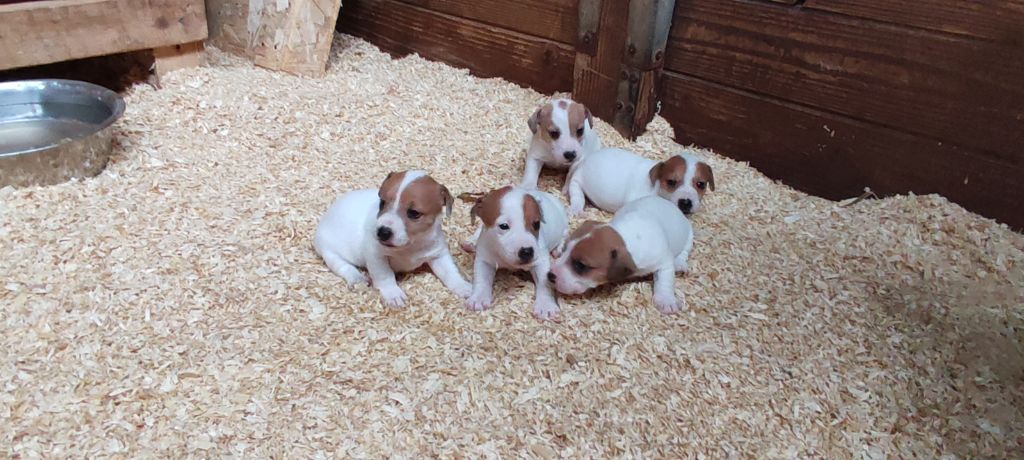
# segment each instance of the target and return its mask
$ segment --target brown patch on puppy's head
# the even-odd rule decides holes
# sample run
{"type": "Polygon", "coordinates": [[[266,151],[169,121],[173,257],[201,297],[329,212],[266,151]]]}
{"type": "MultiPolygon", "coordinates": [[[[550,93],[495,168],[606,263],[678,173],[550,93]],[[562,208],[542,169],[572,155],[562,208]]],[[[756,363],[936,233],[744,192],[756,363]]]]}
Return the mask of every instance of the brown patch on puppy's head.
{"type": "Polygon", "coordinates": [[[535,134],[539,131],[544,139],[550,140],[549,132],[553,129],[552,114],[554,108],[551,103],[546,103],[535,111],[533,115],[528,120],[528,125],[533,133],[535,134]]]}
{"type": "Polygon", "coordinates": [[[584,104],[578,103],[572,103],[568,110],[568,116],[569,128],[576,137],[581,137],[585,132],[585,122],[589,122],[590,127],[593,128],[593,119],[590,111],[584,104]]]}
{"type": "Polygon", "coordinates": [[[381,205],[377,216],[384,212],[385,204],[393,203],[396,199],[401,185],[404,180],[406,172],[390,172],[379,188],[378,195],[381,200],[381,205]]]}
{"type": "Polygon", "coordinates": [[[528,231],[534,235],[535,237],[539,235],[539,231],[543,220],[543,215],[539,204],[535,198],[532,195],[526,194],[523,200],[524,223],[526,226],[528,231]]]}
{"type": "Polygon", "coordinates": [[[453,199],[448,189],[429,176],[424,175],[413,180],[402,190],[398,209],[406,225],[407,231],[411,236],[431,229],[436,219],[445,211],[449,214],[453,203],[453,199]]]}
{"type": "Polygon", "coordinates": [[[669,159],[658,163],[650,169],[649,175],[652,185],[659,185],[664,190],[671,193],[684,183],[687,170],[687,163],[685,159],[679,156],[674,156],[669,159]]]}
{"type": "Polygon", "coordinates": [[[702,198],[707,188],[710,188],[711,192],[715,190],[715,182],[713,173],[711,167],[702,161],[697,164],[694,176],[693,177],[693,186],[702,198]]]}
{"type": "MultiPolygon", "coordinates": [[[[581,238],[571,250],[570,257],[571,268],[576,276],[588,278],[597,284],[622,281],[631,277],[637,272],[637,268],[620,235],[610,226],[595,223],[589,227],[589,234],[581,238]]],[[[575,233],[580,233],[590,222],[583,224],[575,233]]]]}
{"type": "Polygon", "coordinates": [[[505,194],[512,190],[513,186],[507,186],[491,191],[479,198],[471,209],[471,216],[480,218],[486,227],[493,227],[501,212],[501,201],[505,194]]]}

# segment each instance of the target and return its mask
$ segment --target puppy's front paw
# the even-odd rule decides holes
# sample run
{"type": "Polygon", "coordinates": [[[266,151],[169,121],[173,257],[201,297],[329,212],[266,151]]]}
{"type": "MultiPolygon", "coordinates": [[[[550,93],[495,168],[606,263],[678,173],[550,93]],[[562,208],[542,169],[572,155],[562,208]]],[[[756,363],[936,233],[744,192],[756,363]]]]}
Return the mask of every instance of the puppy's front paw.
{"type": "Polygon", "coordinates": [[[473,242],[468,241],[464,241],[460,243],[460,247],[464,252],[471,253],[475,253],[475,243],[473,242]]]}
{"type": "Polygon", "coordinates": [[[674,294],[664,295],[658,295],[657,293],[654,297],[655,304],[659,311],[664,314],[673,314],[680,311],[682,304],[677,299],[674,294]]]}
{"type": "Polygon", "coordinates": [[[458,283],[452,288],[453,293],[462,299],[467,299],[472,293],[472,284],[466,281],[460,279],[458,283]]]}
{"type": "Polygon", "coordinates": [[[407,300],[407,296],[397,285],[396,287],[383,289],[380,290],[385,303],[388,307],[395,308],[400,308],[404,307],[407,300]]]}
{"type": "Polygon", "coordinates": [[[560,309],[556,301],[552,299],[553,300],[539,300],[535,302],[533,310],[535,317],[541,320],[551,320],[558,316],[560,309]]]}
{"type": "Polygon", "coordinates": [[[489,294],[479,293],[474,293],[466,300],[465,304],[467,309],[473,311],[482,311],[491,307],[492,303],[492,298],[489,294]]]}
{"type": "Polygon", "coordinates": [[[569,209],[570,217],[579,217],[583,213],[584,209],[584,203],[571,203],[569,209]]]}

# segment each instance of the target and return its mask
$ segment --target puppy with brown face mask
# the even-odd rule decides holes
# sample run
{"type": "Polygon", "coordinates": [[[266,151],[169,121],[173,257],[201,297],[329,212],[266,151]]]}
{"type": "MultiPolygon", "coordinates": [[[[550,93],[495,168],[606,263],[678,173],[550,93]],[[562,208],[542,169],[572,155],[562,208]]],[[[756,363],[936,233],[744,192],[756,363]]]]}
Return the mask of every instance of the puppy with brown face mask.
{"type": "Polygon", "coordinates": [[[560,311],[547,277],[550,249],[563,243],[568,231],[568,219],[564,208],[558,199],[548,193],[507,186],[489,192],[476,201],[471,211],[472,216],[482,221],[476,246],[476,252],[473,291],[466,303],[468,309],[477,311],[490,308],[493,300],[493,286],[496,269],[505,269],[531,271],[535,284],[534,315],[541,319],[551,319],[560,311]]]}
{"type": "Polygon", "coordinates": [[[688,258],[694,241],[690,222],[674,204],[660,197],[652,195],[626,203],[607,224],[587,220],[569,238],[563,247],[555,251],[556,260],[552,263],[548,278],[559,292],[566,294],[581,294],[602,284],[620,282],[654,273],[653,300],[658,309],[665,314],[675,313],[685,306],[685,301],[678,301],[675,292],[675,273],[688,271],[688,258]]]}
{"type": "Polygon", "coordinates": [[[366,189],[347,192],[334,202],[319,223],[313,242],[314,247],[330,269],[351,284],[364,284],[369,282],[359,269],[364,268],[389,307],[402,307],[408,298],[396,282],[395,273],[410,272],[426,264],[446,287],[463,299],[470,295],[472,287],[463,277],[453,260],[442,225],[442,218],[451,214],[453,199],[447,188],[437,182],[423,171],[412,170],[389,174],[379,189],[366,189]]]}

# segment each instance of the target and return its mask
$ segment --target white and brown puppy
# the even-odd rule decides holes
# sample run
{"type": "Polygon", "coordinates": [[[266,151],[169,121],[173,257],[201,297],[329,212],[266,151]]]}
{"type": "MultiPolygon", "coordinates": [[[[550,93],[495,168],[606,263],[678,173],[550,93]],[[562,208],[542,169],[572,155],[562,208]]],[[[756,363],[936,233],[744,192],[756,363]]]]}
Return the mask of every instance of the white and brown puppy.
{"type": "Polygon", "coordinates": [[[530,271],[535,283],[535,293],[534,314],[540,319],[550,319],[560,311],[547,277],[550,265],[550,250],[562,244],[568,233],[568,220],[564,207],[557,198],[548,193],[509,186],[491,191],[476,201],[471,211],[472,216],[481,218],[482,230],[476,245],[473,291],[466,303],[467,309],[479,311],[490,307],[493,300],[493,286],[496,270],[500,268],[530,271]]]}
{"type": "Polygon", "coordinates": [[[573,164],[583,159],[587,154],[601,149],[601,142],[594,126],[593,118],[589,109],[582,104],[568,99],[555,99],[538,108],[528,119],[528,125],[532,133],[531,141],[527,153],[524,173],[520,186],[527,189],[536,189],[540,173],[543,166],[556,169],[567,169],[573,164]]]}
{"type": "Polygon", "coordinates": [[[472,287],[462,276],[452,258],[442,225],[442,213],[450,216],[453,200],[448,190],[422,171],[413,170],[389,174],[379,189],[365,189],[348,192],[334,202],[320,222],[314,238],[313,246],[332,271],[354,285],[369,282],[359,269],[366,268],[374,285],[380,292],[389,307],[402,307],[407,299],[406,295],[397,284],[394,273],[409,272],[427,264],[444,285],[463,299],[470,295],[472,287]]]}
{"type": "Polygon", "coordinates": [[[610,212],[615,212],[628,202],[650,195],[657,195],[674,203],[683,213],[688,215],[696,212],[701,208],[702,200],[706,191],[716,189],[712,168],[699,157],[690,153],[681,153],[661,162],[643,157],[622,149],[606,148],[592,153],[582,162],[570,171],[566,181],[570,203],[570,215],[577,216],[583,211],[587,198],[600,209],[610,212]]]}
{"type": "Polygon", "coordinates": [[[590,221],[585,222],[571,235],[563,248],[555,253],[557,258],[553,263],[548,277],[559,292],[566,294],[581,294],[601,284],[618,282],[654,273],[653,301],[662,313],[669,314],[680,310],[686,303],[677,300],[674,287],[675,273],[688,270],[688,259],[693,243],[693,234],[689,220],[671,203],[657,196],[649,196],[632,201],[621,207],[610,222],[606,224],[590,221]]]}

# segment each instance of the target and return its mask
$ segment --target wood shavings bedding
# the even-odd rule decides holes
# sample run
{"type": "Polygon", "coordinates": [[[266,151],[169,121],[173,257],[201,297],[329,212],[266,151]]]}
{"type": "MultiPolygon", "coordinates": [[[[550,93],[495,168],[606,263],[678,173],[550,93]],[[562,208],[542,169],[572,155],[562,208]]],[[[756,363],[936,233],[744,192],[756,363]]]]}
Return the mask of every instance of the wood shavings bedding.
{"type": "MultiPolygon", "coordinates": [[[[353,188],[376,186],[388,171],[424,167],[457,195],[512,183],[520,176],[527,117],[546,97],[500,80],[471,78],[466,71],[412,57],[394,60],[361,40],[339,35],[327,78],[305,79],[263,70],[212,49],[212,65],[171,74],[160,92],[143,85],[133,88],[119,133],[118,155],[101,177],[55,187],[0,191],[0,309],[0,443],[12,457],[360,457],[390,454],[480,457],[808,457],[843,458],[926,457],[1020,457],[1022,452],[1024,237],[932,195],[864,201],[850,207],[804,195],[767,179],[746,165],[706,152],[720,186],[694,220],[698,241],[691,259],[692,273],[679,282],[691,309],[667,318],[650,305],[650,282],[601,289],[585,298],[562,298],[562,323],[541,323],[531,318],[532,288],[526,278],[499,274],[494,310],[472,315],[428,272],[400,278],[411,304],[403,311],[387,311],[373,290],[350,290],[325,267],[309,245],[317,220],[336,195],[353,188]]],[[[656,157],[678,150],[666,121],[657,118],[646,135],[631,145],[600,122],[604,142],[656,157]]],[[[469,204],[459,203],[446,226],[458,263],[469,277],[473,260],[456,243],[470,234],[469,204]]],[[[558,178],[548,175],[540,186],[558,192],[558,178]]],[[[583,219],[608,219],[589,208],[583,219]]]]}

